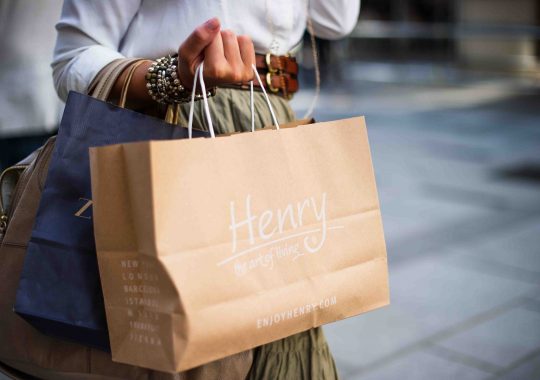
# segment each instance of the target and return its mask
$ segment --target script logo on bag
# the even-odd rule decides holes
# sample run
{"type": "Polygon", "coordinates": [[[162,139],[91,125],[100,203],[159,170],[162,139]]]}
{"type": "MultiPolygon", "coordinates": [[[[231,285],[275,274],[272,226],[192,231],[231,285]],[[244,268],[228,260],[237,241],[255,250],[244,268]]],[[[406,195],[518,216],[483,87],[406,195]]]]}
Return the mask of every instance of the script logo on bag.
{"type": "Polygon", "coordinates": [[[305,255],[319,252],[327,240],[328,231],[344,228],[344,226],[329,226],[327,222],[327,194],[323,192],[319,199],[314,196],[308,197],[300,201],[289,203],[285,207],[276,209],[267,209],[257,214],[253,212],[251,195],[246,195],[244,212],[242,213],[232,200],[230,204],[230,222],[229,227],[232,237],[231,250],[232,255],[217,263],[219,267],[234,261],[234,271],[237,276],[242,276],[257,268],[264,268],[273,269],[277,260],[288,258],[293,261],[305,255]],[[247,232],[248,245],[240,248],[239,236],[241,232],[247,232]],[[307,225],[305,221],[314,219],[316,223],[307,225]]]}

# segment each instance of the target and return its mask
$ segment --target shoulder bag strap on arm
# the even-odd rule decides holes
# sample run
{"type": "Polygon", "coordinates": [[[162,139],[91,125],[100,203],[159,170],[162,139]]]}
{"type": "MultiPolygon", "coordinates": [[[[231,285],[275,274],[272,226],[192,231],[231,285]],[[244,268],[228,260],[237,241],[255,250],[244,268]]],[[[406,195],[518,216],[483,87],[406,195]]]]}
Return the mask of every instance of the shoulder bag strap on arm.
{"type": "Polygon", "coordinates": [[[115,83],[125,69],[132,64],[141,60],[138,58],[131,58],[127,59],[118,59],[113,61],[103,68],[96,76],[90,85],[88,92],[91,96],[103,101],[106,101],[110,94],[115,83]]]}

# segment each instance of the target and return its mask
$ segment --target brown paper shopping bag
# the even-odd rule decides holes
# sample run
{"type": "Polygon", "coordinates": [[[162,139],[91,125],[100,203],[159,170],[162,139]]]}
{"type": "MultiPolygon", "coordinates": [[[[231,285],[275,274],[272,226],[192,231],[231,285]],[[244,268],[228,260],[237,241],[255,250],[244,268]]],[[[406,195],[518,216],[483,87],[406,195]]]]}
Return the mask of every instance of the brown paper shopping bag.
{"type": "Polygon", "coordinates": [[[184,370],[327,323],[353,316],[389,303],[386,253],[375,181],[364,119],[359,117],[277,130],[265,130],[210,139],[179,140],[125,144],[91,149],[91,161],[96,243],[113,358],[117,361],[170,372],[184,370]]]}

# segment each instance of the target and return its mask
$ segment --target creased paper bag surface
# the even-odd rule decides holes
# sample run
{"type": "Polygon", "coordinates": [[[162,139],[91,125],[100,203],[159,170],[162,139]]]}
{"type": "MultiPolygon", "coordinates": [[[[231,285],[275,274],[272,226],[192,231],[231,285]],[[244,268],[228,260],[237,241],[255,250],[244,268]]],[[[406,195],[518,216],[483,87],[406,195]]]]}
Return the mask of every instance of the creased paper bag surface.
{"type": "Polygon", "coordinates": [[[184,370],[324,324],[359,314],[389,303],[386,253],[380,212],[366,129],[363,117],[278,130],[266,130],[216,138],[125,144],[91,149],[91,161],[96,243],[113,358],[120,362],[171,372],[184,370]]]}

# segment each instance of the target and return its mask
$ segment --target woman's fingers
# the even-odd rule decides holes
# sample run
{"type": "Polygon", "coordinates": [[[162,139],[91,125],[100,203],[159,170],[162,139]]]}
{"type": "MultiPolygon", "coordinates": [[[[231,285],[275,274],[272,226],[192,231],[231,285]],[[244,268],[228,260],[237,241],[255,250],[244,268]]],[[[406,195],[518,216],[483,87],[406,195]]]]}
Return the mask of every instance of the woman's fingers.
{"type": "Polygon", "coordinates": [[[215,38],[212,42],[204,51],[204,62],[205,60],[204,71],[205,77],[209,77],[215,79],[228,75],[227,70],[228,66],[224,54],[224,50],[222,38],[221,33],[218,33],[215,38]]]}
{"type": "Polygon", "coordinates": [[[255,55],[253,45],[250,38],[245,36],[238,37],[231,31],[226,30],[218,34],[213,42],[205,49],[204,54],[205,65],[204,74],[207,81],[212,85],[245,82],[251,80],[253,75],[251,66],[255,61],[255,55]]]}
{"type": "Polygon", "coordinates": [[[179,48],[179,56],[189,63],[191,63],[197,60],[203,52],[206,47],[211,44],[219,33],[220,27],[220,21],[216,18],[212,18],[195,29],[179,48]]]}
{"type": "Polygon", "coordinates": [[[237,37],[240,52],[243,63],[243,76],[242,81],[246,82],[252,80],[254,75],[252,65],[256,64],[255,63],[255,55],[254,46],[252,41],[250,37],[246,35],[242,35],[237,37]]]}
{"type": "Polygon", "coordinates": [[[208,46],[212,44],[216,37],[220,35],[220,21],[216,18],[212,18],[195,29],[181,45],[178,50],[179,62],[177,70],[180,81],[187,88],[191,88],[193,82],[193,78],[197,65],[202,61],[205,50],[208,46]]]}
{"type": "Polygon", "coordinates": [[[220,83],[237,83],[250,81],[253,77],[252,65],[255,63],[255,55],[253,43],[248,36],[236,36],[233,31],[225,30],[217,36],[215,40],[205,51],[205,68],[206,76],[211,82],[220,83]],[[218,50],[218,46],[222,47],[222,51],[218,50]]]}
{"type": "Polygon", "coordinates": [[[179,49],[179,59],[178,72],[181,83],[186,87],[190,88],[196,67],[204,59],[204,76],[209,86],[245,82],[253,78],[252,66],[255,62],[255,55],[252,40],[247,36],[237,36],[230,30],[221,31],[218,18],[213,18],[197,28],[184,42],[179,49]]]}
{"type": "Polygon", "coordinates": [[[224,55],[226,59],[229,66],[230,80],[234,83],[243,81],[244,73],[244,66],[241,55],[238,41],[236,35],[231,30],[226,30],[221,32],[223,43],[224,55]]]}

